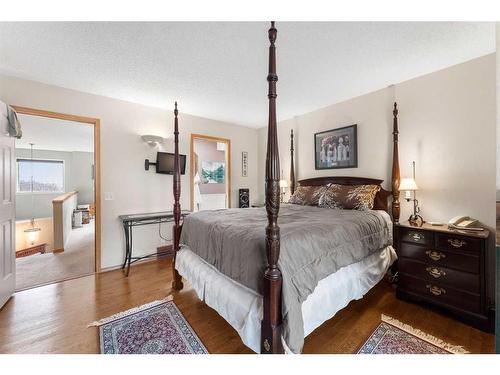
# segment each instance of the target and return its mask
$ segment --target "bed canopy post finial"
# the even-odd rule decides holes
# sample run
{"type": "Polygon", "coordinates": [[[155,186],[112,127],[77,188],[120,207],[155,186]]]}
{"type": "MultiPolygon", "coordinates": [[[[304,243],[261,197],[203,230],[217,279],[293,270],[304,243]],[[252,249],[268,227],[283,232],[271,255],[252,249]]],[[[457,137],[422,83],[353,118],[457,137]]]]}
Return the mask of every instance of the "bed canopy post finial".
{"type": "Polygon", "coordinates": [[[291,129],[290,140],[291,140],[290,153],[291,158],[290,169],[290,191],[293,196],[295,189],[295,180],[294,159],[294,134],[293,129],[291,129]]]}
{"type": "Polygon", "coordinates": [[[276,83],[278,79],[276,72],[275,42],[277,35],[274,20],[268,33],[270,43],[269,50],[269,72],[267,77],[269,106],[266,163],[265,194],[268,223],[266,227],[266,248],[267,264],[264,274],[263,305],[263,318],[261,326],[261,353],[283,353],[281,340],[282,316],[281,305],[282,274],[278,267],[278,262],[280,250],[280,229],[278,225],[278,216],[280,205],[280,169],[278,145],[276,111],[276,83]]]}
{"type": "Polygon", "coordinates": [[[398,139],[399,134],[398,125],[398,113],[397,104],[398,103],[394,102],[393,117],[393,152],[392,175],[392,195],[393,199],[392,204],[392,213],[393,219],[395,224],[399,223],[400,213],[400,193],[399,189],[400,183],[400,173],[399,160],[398,139]]]}
{"type": "Polygon", "coordinates": [[[180,177],[179,139],[178,114],[177,101],[175,102],[174,117],[174,164],[173,187],[174,202],[173,207],[174,224],[173,229],[173,249],[174,255],[172,265],[173,276],[172,289],[177,290],[181,290],[183,287],[182,278],[175,268],[175,262],[179,246],[181,229],[180,220],[181,216],[180,197],[181,190],[180,177]]]}

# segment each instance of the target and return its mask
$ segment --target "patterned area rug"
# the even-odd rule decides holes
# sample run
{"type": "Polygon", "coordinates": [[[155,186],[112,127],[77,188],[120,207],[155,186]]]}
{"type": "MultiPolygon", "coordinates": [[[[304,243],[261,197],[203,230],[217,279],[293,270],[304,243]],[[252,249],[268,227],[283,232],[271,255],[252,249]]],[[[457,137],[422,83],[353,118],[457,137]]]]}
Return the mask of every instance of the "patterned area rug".
{"type": "Polygon", "coordinates": [[[383,314],[381,318],[382,321],[369,338],[363,345],[358,352],[358,354],[462,354],[468,352],[459,346],[454,346],[399,321],[383,314]]]}
{"type": "Polygon", "coordinates": [[[112,316],[90,324],[89,326],[99,326],[100,342],[100,349],[102,354],[208,354],[207,350],[201,341],[187,322],[170,297],[166,299],[152,302],[112,316]]]}

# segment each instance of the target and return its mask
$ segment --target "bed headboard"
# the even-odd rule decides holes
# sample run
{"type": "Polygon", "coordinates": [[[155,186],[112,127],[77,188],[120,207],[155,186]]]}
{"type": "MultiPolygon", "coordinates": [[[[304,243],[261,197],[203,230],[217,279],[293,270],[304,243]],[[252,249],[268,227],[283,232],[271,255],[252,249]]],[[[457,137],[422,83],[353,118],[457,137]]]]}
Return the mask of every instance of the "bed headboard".
{"type": "MultiPolygon", "coordinates": [[[[326,185],[331,183],[343,185],[382,185],[383,180],[361,177],[339,176],[328,176],[326,177],[319,177],[300,180],[297,182],[301,186],[317,186],[326,185]]],[[[383,210],[388,212],[388,198],[392,193],[382,188],[377,194],[375,198],[374,205],[374,210],[383,210]]]]}

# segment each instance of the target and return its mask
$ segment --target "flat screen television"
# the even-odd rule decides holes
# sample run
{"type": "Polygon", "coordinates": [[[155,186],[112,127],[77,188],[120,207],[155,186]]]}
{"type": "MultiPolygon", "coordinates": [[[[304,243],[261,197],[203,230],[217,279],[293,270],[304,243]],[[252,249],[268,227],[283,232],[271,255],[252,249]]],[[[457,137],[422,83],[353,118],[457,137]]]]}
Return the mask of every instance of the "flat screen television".
{"type": "MultiPolygon", "coordinates": [[[[156,169],[156,173],[174,175],[174,153],[157,152],[156,169]]],[[[181,174],[185,175],[186,159],[186,155],[181,155],[180,153],[179,157],[180,167],[181,174]]]]}

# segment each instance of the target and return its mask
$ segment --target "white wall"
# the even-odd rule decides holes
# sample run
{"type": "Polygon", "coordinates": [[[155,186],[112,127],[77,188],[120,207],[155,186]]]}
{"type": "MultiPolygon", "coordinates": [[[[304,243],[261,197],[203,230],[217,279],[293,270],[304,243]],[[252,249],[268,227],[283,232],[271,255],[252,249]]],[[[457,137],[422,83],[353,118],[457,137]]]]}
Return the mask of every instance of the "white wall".
{"type": "MultiPolygon", "coordinates": [[[[476,218],[491,228],[495,228],[495,169],[496,137],[495,120],[496,116],[495,55],[491,54],[484,57],[432,74],[396,85],[396,97],[401,106],[400,113],[401,130],[400,159],[402,176],[411,175],[411,161],[415,160],[417,164],[417,182],[423,191],[419,193],[423,213],[427,219],[443,221],[459,214],[466,214],[476,218]]],[[[403,214],[408,215],[410,206],[406,204],[403,214]]]]}
{"type": "MultiPolygon", "coordinates": [[[[355,98],[341,103],[287,120],[278,123],[278,131],[281,168],[284,178],[289,179],[290,167],[290,130],[294,129],[295,167],[295,175],[297,180],[311,177],[338,175],[352,175],[385,179],[385,188],[389,189],[390,181],[389,175],[392,150],[391,136],[392,118],[390,105],[391,99],[389,90],[380,90],[373,93],[355,98]],[[314,133],[345,126],[358,124],[358,168],[352,169],[326,170],[315,170],[314,151],[314,133]]],[[[267,129],[260,129],[260,166],[264,172],[267,129]]],[[[262,187],[264,184],[264,173],[261,173],[262,187]]],[[[265,200],[262,195],[261,200],[265,200]]]]}
{"type": "MultiPolygon", "coordinates": [[[[400,166],[402,178],[411,176],[411,161],[416,161],[417,170],[416,181],[421,190],[418,194],[423,217],[428,221],[446,221],[457,214],[466,214],[478,219],[493,231],[495,227],[495,160],[496,148],[495,123],[496,111],[495,88],[495,54],[486,56],[411,80],[397,84],[393,87],[371,93],[278,123],[280,155],[283,173],[288,179],[290,162],[289,141],[290,128],[294,129],[296,144],[295,162],[297,179],[331,175],[347,175],[380,178],[385,180],[384,187],[390,190],[392,155],[392,104],[395,99],[399,106],[400,154],[400,166]],[[358,168],[334,170],[314,170],[314,133],[358,123],[358,168]]],[[[264,186],[264,177],[266,129],[259,129],[259,186],[264,186]]],[[[401,220],[406,220],[412,209],[412,204],[402,200],[401,220]]],[[[493,239],[490,245],[490,267],[494,265],[493,239]]],[[[263,189],[259,198],[263,200],[263,189]]]]}
{"type": "MultiPolygon", "coordinates": [[[[171,210],[173,202],[172,185],[172,176],[158,174],[144,170],[144,158],[155,160],[157,149],[149,146],[140,139],[140,134],[155,134],[167,137],[173,133],[173,103],[165,103],[165,110],[145,106],[29,81],[0,75],[0,100],[10,104],[85,116],[101,118],[101,176],[102,206],[102,268],[119,265],[124,255],[124,243],[123,232],[118,218],[119,214],[167,210],[171,210]],[[113,200],[104,200],[106,193],[112,193],[113,200]]],[[[238,188],[246,187],[250,189],[251,200],[254,201],[258,191],[257,178],[257,130],[185,114],[190,108],[184,108],[181,101],[179,107],[181,111],[179,116],[180,136],[180,152],[189,155],[189,133],[195,133],[222,137],[231,139],[231,180],[232,184],[231,191],[232,206],[237,208],[238,188]],[[249,165],[248,177],[241,177],[241,151],[248,151],[249,165]]],[[[134,233],[135,254],[154,252],[156,247],[162,244],[158,236],[158,227],[154,226],[139,227],[134,233]]],[[[182,179],[181,204],[183,208],[189,209],[189,164],[182,179]]],[[[173,152],[173,143],[171,138],[160,149],[173,152]]],[[[162,228],[163,235],[170,238],[171,228],[162,228]]]]}
{"type": "Polygon", "coordinates": [[[95,201],[93,172],[94,158],[94,153],[88,152],[72,151],[71,166],[69,171],[70,175],[70,188],[66,189],[68,191],[78,191],[78,204],[89,204],[95,201]]]}
{"type": "MultiPolygon", "coordinates": [[[[348,175],[381,178],[385,180],[384,187],[390,189],[392,157],[392,103],[396,99],[399,109],[400,154],[401,177],[411,176],[411,162],[415,159],[417,167],[417,183],[421,189],[418,194],[424,218],[430,221],[445,221],[456,214],[467,214],[477,218],[490,227],[494,227],[495,173],[495,56],[491,54],[459,65],[398,84],[393,88],[388,88],[371,93],[278,123],[281,166],[284,174],[288,179],[290,162],[289,141],[290,128],[294,128],[296,149],[295,158],[297,179],[331,175],[348,175]],[[352,124],[358,124],[358,168],[333,170],[314,170],[314,133],[352,124]]],[[[263,186],[264,176],[266,129],[259,129],[259,179],[263,186]]],[[[407,218],[413,206],[403,201],[401,218],[407,218]]]]}
{"type": "MultiPolygon", "coordinates": [[[[46,243],[46,252],[52,252],[54,248],[53,224],[53,220],[52,216],[47,218],[37,219],[36,222],[36,227],[40,228],[38,240],[35,245],[46,243]]],[[[22,250],[32,246],[31,243],[26,240],[26,235],[24,231],[25,230],[31,227],[31,220],[24,220],[22,221],[16,221],[16,251],[22,250]]]]}

